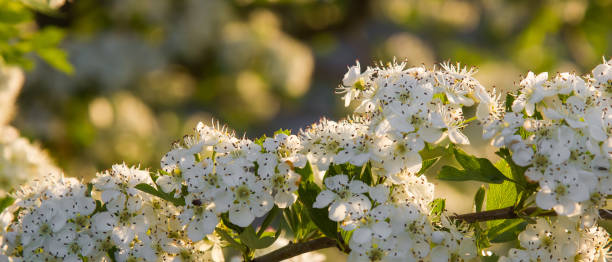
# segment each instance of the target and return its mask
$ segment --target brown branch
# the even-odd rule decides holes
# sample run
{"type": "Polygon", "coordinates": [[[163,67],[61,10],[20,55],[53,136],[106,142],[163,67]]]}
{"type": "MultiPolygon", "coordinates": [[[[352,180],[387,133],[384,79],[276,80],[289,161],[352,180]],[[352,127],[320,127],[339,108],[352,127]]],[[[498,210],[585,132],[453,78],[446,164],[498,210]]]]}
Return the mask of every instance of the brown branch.
{"type": "Polygon", "coordinates": [[[253,262],[273,262],[280,261],[305,253],[321,249],[338,246],[336,240],[326,237],[315,239],[306,242],[300,243],[291,243],[283,247],[268,254],[259,257],[254,259],[253,262]]]}
{"type": "MultiPolygon", "coordinates": [[[[291,243],[286,246],[267,254],[254,259],[253,262],[276,262],[316,250],[337,246],[337,242],[333,239],[326,237],[315,239],[301,243],[291,243]]],[[[501,219],[521,218],[515,211],[513,207],[504,208],[480,212],[457,215],[452,216],[449,218],[462,220],[470,223],[501,219]]],[[[612,219],[612,210],[600,209],[599,212],[600,218],[608,220],[612,219]]],[[[534,207],[525,209],[521,213],[521,215],[528,216],[536,213],[539,209],[534,207]]],[[[534,214],[537,216],[554,216],[556,215],[554,211],[544,211],[541,213],[534,214]]]]}
{"type": "MultiPolygon", "coordinates": [[[[521,216],[514,210],[513,206],[505,208],[487,211],[466,214],[458,215],[451,216],[450,218],[461,220],[471,223],[473,222],[490,221],[488,220],[507,219],[518,218],[521,216]]],[[[600,209],[599,212],[600,218],[605,219],[612,219],[612,210],[600,209]]],[[[534,207],[530,207],[522,211],[522,215],[528,216],[533,214],[539,209],[534,207]]],[[[543,211],[542,213],[538,213],[537,216],[554,216],[557,214],[553,211],[543,211]]]]}

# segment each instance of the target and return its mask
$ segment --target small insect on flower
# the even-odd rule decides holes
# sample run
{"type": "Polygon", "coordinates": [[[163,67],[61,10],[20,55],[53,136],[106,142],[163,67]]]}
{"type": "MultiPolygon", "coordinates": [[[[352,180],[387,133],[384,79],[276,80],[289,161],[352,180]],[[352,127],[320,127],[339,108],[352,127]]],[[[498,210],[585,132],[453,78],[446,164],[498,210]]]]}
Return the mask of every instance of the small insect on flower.
{"type": "Polygon", "coordinates": [[[193,201],[192,199],[192,203],[194,206],[198,206],[202,205],[202,203],[200,199],[194,199],[193,201]]]}

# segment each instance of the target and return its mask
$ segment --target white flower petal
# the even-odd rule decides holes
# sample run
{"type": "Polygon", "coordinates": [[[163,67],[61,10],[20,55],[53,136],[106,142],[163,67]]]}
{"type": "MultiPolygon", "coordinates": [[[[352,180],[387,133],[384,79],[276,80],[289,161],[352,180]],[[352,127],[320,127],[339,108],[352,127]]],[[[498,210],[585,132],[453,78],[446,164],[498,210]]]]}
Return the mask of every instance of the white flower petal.
{"type": "Polygon", "coordinates": [[[328,206],[337,196],[336,194],[329,190],[323,190],[317,195],[315,203],[313,205],[314,208],[322,208],[328,206]]]}
{"type": "Polygon", "coordinates": [[[362,227],[364,228],[357,228],[353,233],[351,240],[356,242],[357,243],[362,244],[372,240],[372,234],[373,233],[371,229],[366,227],[362,227]]]}
{"type": "Polygon", "coordinates": [[[353,193],[359,194],[364,193],[369,191],[369,186],[363,182],[359,180],[354,180],[350,182],[349,186],[349,190],[353,193]]]}
{"type": "Polygon", "coordinates": [[[231,222],[241,227],[245,227],[251,224],[255,217],[251,212],[247,206],[239,206],[230,209],[229,214],[230,222],[231,222]]]}
{"type": "Polygon", "coordinates": [[[346,203],[339,201],[334,201],[329,208],[329,219],[333,221],[341,221],[346,217],[348,210],[348,206],[346,203]]]}
{"type": "Polygon", "coordinates": [[[297,196],[295,194],[286,192],[279,192],[274,196],[275,201],[274,201],[279,208],[285,208],[290,206],[297,200],[297,196]]]}
{"type": "Polygon", "coordinates": [[[370,188],[369,193],[370,197],[375,201],[379,203],[383,203],[387,201],[390,191],[388,186],[381,184],[380,184],[370,188]]]}

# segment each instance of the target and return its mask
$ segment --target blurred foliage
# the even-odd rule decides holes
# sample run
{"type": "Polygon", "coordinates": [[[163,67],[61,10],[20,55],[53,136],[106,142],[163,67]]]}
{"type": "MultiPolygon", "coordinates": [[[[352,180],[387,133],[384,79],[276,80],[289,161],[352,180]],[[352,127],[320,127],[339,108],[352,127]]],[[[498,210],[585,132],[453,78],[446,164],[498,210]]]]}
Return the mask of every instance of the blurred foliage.
{"type": "Polygon", "coordinates": [[[7,64],[13,65],[17,65],[26,69],[32,69],[34,62],[30,54],[35,53],[42,59],[58,70],[68,73],[73,73],[73,68],[67,60],[67,54],[58,47],[64,36],[63,30],[52,26],[46,27],[39,30],[34,22],[34,11],[44,12],[50,15],[54,12],[47,6],[35,1],[0,0],[0,53],[1,61],[7,64]]]}
{"type": "MultiPolygon", "coordinates": [[[[378,60],[405,59],[409,65],[430,65],[448,59],[479,66],[480,72],[476,76],[485,86],[510,91],[513,85],[527,70],[568,71],[586,72],[612,52],[612,0],[526,1],[468,0],[267,0],[155,0],[77,0],[68,3],[54,14],[40,12],[35,15],[36,27],[50,29],[37,31],[38,35],[49,34],[41,44],[53,45],[66,35],[61,45],[68,55],[75,74],[66,75],[44,64],[29,73],[25,90],[20,99],[20,112],[15,123],[25,134],[41,140],[70,175],[89,175],[119,161],[157,167],[161,155],[170,149],[170,141],[190,132],[197,121],[218,120],[251,137],[256,137],[282,127],[297,130],[323,116],[334,118],[344,115],[342,105],[332,93],[348,66],[358,59],[366,65],[378,60]]],[[[58,68],[70,71],[67,66],[52,59],[64,56],[56,51],[43,51],[39,56],[58,68]]],[[[0,51],[6,60],[14,50],[4,51],[7,41],[3,41],[0,51]]],[[[39,45],[29,44],[28,52],[39,45]]],[[[0,0],[4,4],[13,2],[0,0]]]]}

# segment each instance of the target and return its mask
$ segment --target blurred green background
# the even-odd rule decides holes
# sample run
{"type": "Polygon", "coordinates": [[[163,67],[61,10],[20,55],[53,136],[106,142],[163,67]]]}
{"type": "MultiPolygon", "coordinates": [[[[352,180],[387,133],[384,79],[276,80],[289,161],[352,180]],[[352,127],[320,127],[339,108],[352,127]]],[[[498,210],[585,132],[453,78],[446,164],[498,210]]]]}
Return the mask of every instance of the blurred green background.
{"type": "Polygon", "coordinates": [[[431,65],[448,59],[479,67],[477,77],[486,87],[507,90],[528,71],[572,71],[586,73],[612,53],[612,0],[527,1],[477,0],[473,1],[453,0],[293,0],[262,1],[256,0],[74,0],[64,5],[57,14],[38,14],[35,21],[40,27],[55,26],[65,29],[66,35],[60,47],[68,52],[74,71],[70,76],[41,62],[28,73],[26,85],[18,100],[19,111],[13,123],[25,135],[40,142],[68,175],[88,177],[118,161],[156,168],[162,155],[168,151],[172,142],[190,132],[198,121],[219,121],[250,137],[268,134],[282,127],[297,131],[323,116],[337,120],[348,112],[334,92],[348,66],[358,60],[365,65],[394,58],[404,59],[411,65],[431,65]]]}

